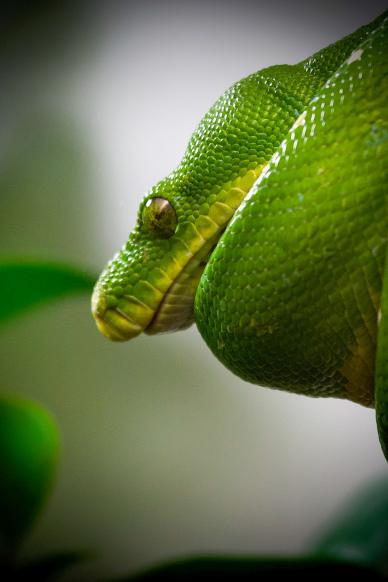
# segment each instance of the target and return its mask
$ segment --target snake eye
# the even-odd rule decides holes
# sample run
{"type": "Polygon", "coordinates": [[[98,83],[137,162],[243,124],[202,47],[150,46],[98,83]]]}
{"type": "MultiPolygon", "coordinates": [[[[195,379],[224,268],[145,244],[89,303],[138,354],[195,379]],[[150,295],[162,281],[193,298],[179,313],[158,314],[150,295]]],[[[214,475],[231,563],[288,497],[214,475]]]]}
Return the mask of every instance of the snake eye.
{"type": "Polygon", "coordinates": [[[148,200],[145,205],[142,212],[142,224],[144,229],[151,233],[164,238],[169,238],[174,234],[177,224],[177,217],[174,209],[168,200],[160,197],[156,197],[148,200]]]}

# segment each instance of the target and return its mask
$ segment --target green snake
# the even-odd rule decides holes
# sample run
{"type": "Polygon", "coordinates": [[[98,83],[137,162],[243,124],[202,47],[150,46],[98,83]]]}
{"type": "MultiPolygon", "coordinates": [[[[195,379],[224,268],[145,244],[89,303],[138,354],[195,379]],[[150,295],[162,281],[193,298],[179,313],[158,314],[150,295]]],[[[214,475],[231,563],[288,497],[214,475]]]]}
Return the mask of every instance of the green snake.
{"type": "Polygon", "coordinates": [[[388,460],[388,267],[386,263],[388,211],[388,11],[369,24],[296,65],[272,66],[251,75],[230,87],[208,111],[193,134],[179,167],[154,186],[141,202],[136,225],[121,251],[109,262],[96,285],[92,300],[92,311],[100,331],[111,340],[126,341],[141,333],[154,334],[186,328],[195,321],[208,347],[227,368],[248,382],[307,395],[345,398],[375,409],[381,447],[388,460]]]}

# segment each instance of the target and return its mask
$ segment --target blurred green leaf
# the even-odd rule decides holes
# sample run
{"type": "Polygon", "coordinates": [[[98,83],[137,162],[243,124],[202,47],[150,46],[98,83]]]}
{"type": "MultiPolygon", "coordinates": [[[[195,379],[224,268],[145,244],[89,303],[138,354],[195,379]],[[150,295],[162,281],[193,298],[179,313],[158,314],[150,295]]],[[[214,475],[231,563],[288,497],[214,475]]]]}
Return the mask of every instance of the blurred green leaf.
{"type": "Polygon", "coordinates": [[[296,579],[300,582],[309,582],[324,579],[331,576],[337,576],[341,579],[349,579],[353,581],[380,581],[385,579],[382,575],[368,568],[340,562],[307,558],[250,558],[210,557],[185,560],[161,566],[131,577],[121,578],[121,582],[145,582],[152,581],[191,582],[209,579],[227,582],[264,581],[282,579],[296,579]]]}
{"type": "Polygon", "coordinates": [[[62,264],[22,260],[0,260],[0,325],[15,316],[45,302],[72,294],[83,292],[91,292],[96,279],[85,272],[62,264]]]}
{"type": "Polygon", "coordinates": [[[50,413],[37,403],[19,398],[0,396],[0,552],[3,556],[3,563],[14,553],[23,536],[29,528],[37,515],[47,497],[52,485],[58,458],[60,440],[58,427],[50,413]]]}
{"type": "Polygon", "coordinates": [[[315,554],[322,557],[346,560],[350,562],[375,567],[388,575],[388,478],[384,477],[365,487],[349,501],[347,505],[339,514],[335,521],[331,523],[314,548],[315,554]]]}

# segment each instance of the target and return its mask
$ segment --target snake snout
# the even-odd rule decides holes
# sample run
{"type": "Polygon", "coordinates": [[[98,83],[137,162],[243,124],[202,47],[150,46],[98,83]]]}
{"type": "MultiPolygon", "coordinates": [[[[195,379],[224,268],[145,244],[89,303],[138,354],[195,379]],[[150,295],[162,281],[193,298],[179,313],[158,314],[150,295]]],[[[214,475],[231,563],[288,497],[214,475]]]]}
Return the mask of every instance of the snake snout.
{"type": "Polygon", "coordinates": [[[93,293],[92,300],[92,313],[96,322],[97,327],[104,336],[113,341],[126,341],[135,337],[144,330],[140,322],[136,320],[129,314],[131,302],[124,299],[115,303],[110,296],[105,295],[97,284],[93,293]]]}

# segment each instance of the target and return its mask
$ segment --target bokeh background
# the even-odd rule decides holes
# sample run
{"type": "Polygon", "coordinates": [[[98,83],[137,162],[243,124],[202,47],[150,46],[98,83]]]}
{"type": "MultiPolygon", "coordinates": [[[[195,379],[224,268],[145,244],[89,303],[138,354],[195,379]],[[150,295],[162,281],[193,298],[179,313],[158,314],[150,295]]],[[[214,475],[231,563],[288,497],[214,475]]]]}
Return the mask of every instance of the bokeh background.
{"type": "MultiPolygon", "coordinates": [[[[306,552],[320,530],[355,489],[386,471],[375,428],[374,411],[337,399],[315,400],[248,385],[225,370],[210,353],[195,328],[177,334],[139,338],[125,345],[112,344],[99,335],[90,314],[88,296],[53,303],[10,324],[1,334],[0,389],[39,400],[54,413],[62,429],[63,445],[56,490],[23,550],[26,557],[58,549],[88,548],[97,552],[91,561],[63,579],[89,580],[133,572],[159,561],[181,556],[215,553],[289,554],[306,552]]],[[[0,245],[1,255],[63,260],[97,273],[124,242],[135,221],[137,207],[144,193],[177,165],[192,131],[211,104],[235,81],[270,64],[297,62],[375,18],[386,8],[386,1],[343,2],[179,1],[174,0],[107,2],[14,2],[5,7],[1,24],[0,161],[0,245]]]]}

